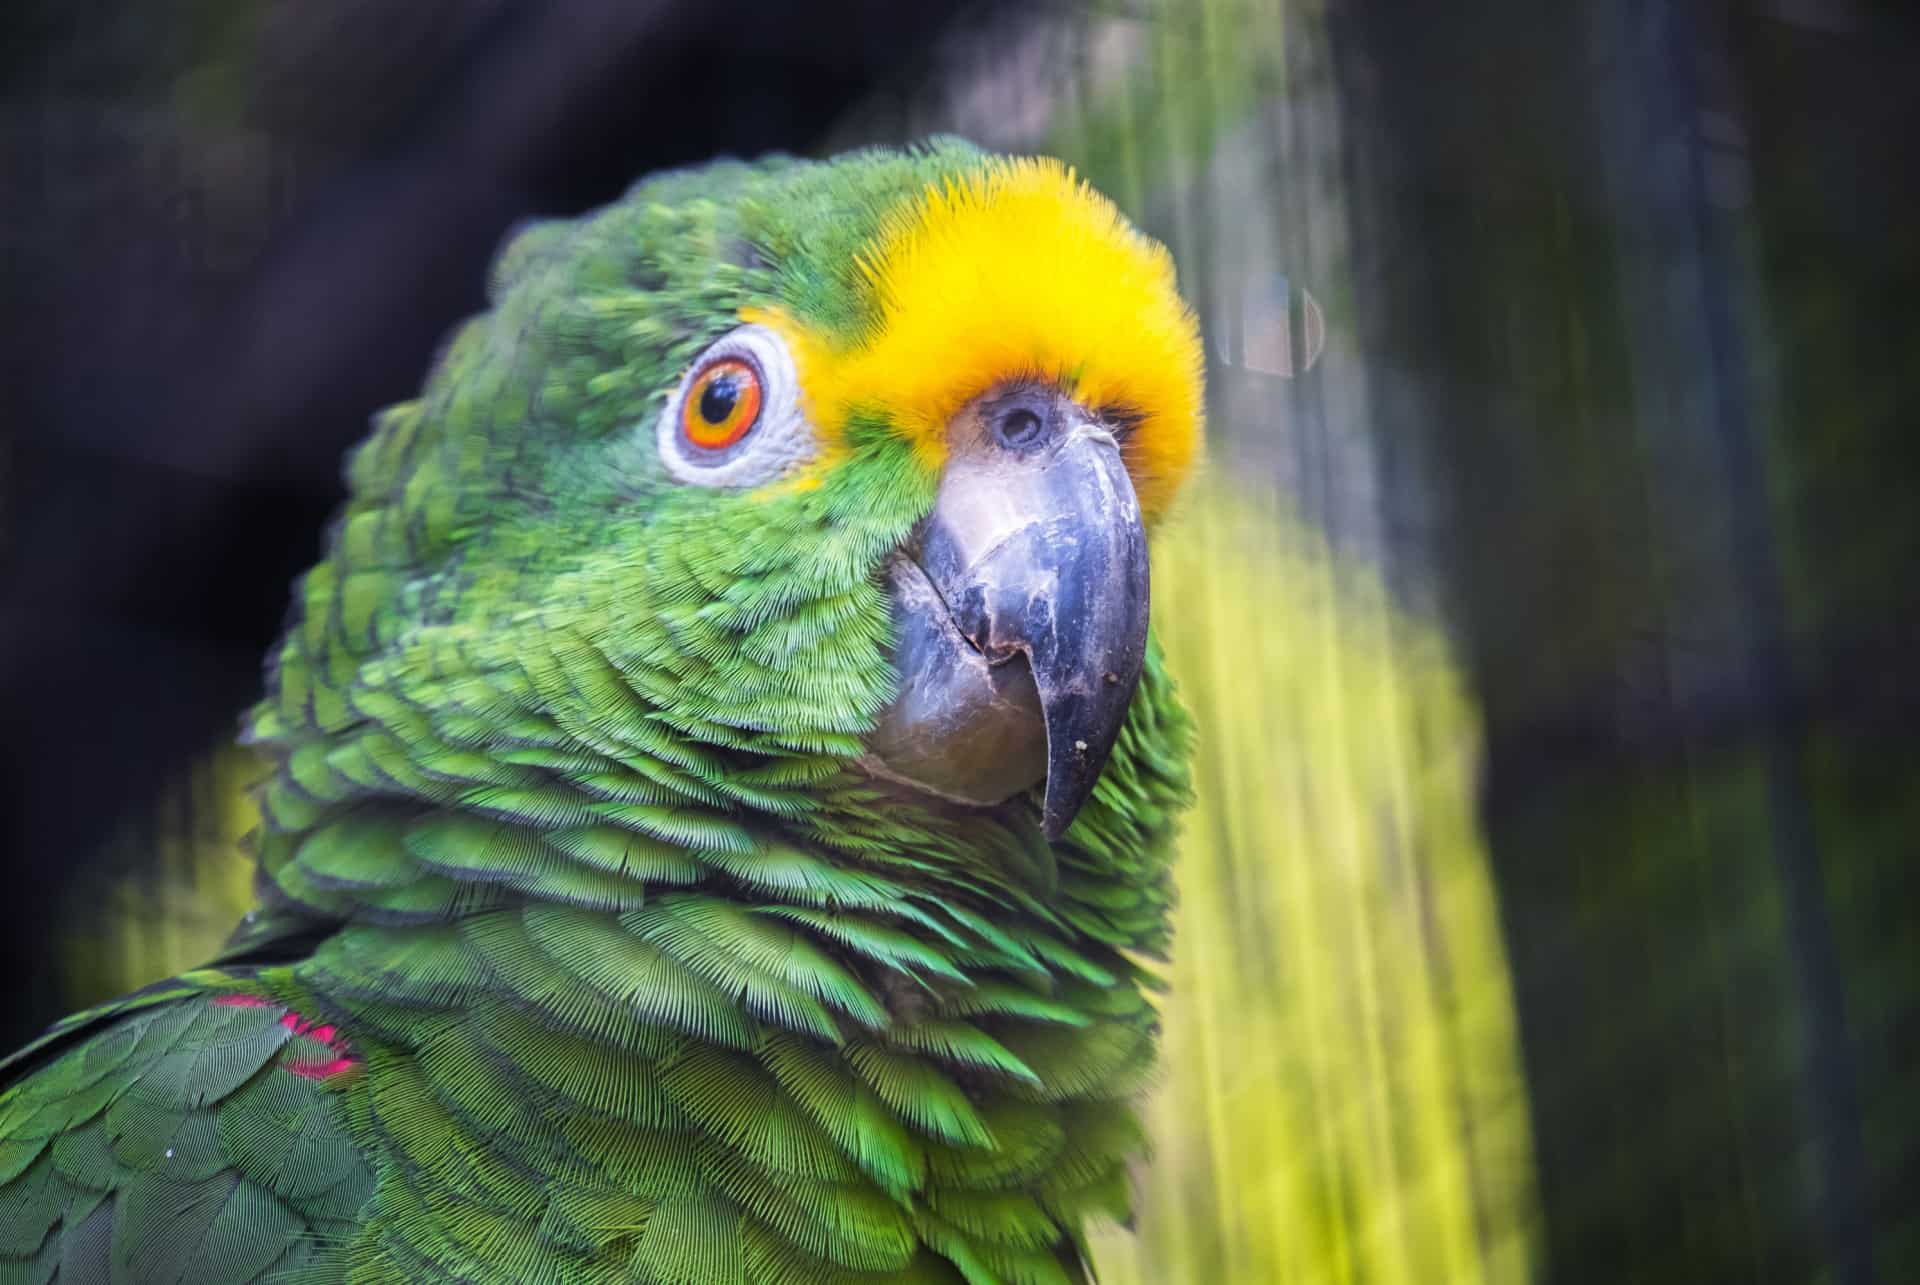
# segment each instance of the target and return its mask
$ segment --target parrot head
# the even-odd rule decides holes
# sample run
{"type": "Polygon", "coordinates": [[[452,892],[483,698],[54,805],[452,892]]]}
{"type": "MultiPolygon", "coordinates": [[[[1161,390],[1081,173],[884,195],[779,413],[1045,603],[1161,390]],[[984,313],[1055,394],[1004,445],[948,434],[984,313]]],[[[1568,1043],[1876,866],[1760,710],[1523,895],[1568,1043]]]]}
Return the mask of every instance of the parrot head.
{"type": "Polygon", "coordinates": [[[959,816],[997,808],[1057,839],[1089,797],[1122,726],[1148,651],[1148,536],[1196,455],[1201,419],[1201,346],[1167,254],[1057,161],[1001,158],[949,140],[907,152],[865,151],[822,164],[776,159],[654,176],[595,216],[523,228],[495,264],[489,311],[454,334],[420,398],[385,412],[348,467],[353,494],[324,561],[309,574],[252,733],[293,753],[325,758],[337,776],[343,738],[370,719],[420,728],[413,765],[463,791],[512,788],[446,770],[462,751],[524,747],[526,768],[602,784],[615,763],[625,784],[586,792],[632,805],[786,824],[806,813],[816,836],[853,841],[824,817],[827,784],[911,816],[959,816]]]}

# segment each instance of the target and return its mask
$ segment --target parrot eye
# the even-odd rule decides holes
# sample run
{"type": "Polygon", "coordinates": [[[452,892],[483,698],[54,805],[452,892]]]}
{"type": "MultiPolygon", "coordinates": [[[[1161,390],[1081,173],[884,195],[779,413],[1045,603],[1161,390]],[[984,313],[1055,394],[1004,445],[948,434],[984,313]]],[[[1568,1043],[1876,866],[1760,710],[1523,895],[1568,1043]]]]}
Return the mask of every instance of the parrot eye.
{"type": "Polygon", "coordinates": [[[762,397],[760,374],[751,364],[737,358],[725,357],[712,362],[699,371],[682,405],[682,427],[690,443],[705,450],[722,450],[736,443],[751,430],[759,415],[762,397]]]}
{"type": "Polygon", "coordinates": [[[661,414],[656,434],[661,457],[670,475],[680,482],[709,486],[755,486],[774,479],[814,454],[814,436],[798,405],[798,381],[791,355],[777,333],[760,325],[744,325],[717,340],[695,359],[661,414]]]}

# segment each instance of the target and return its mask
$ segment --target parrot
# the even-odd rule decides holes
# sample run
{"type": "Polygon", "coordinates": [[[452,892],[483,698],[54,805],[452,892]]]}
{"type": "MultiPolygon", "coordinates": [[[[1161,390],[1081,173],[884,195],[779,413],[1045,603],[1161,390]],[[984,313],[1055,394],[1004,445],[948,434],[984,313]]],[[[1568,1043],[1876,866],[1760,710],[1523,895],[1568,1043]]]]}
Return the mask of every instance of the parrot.
{"type": "Polygon", "coordinates": [[[210,963],[70,1017],[0,1065],[0,1282],[649,1282],[658,1285],[1067,1285],[1092,1279],[1091,1227],[1131,1220],[1170,954],[1175,832],[1189,801],[1192,730],[1150,626],[1150,545],[1201,450],[1204,350],[1169,253],[1063,162],[939,139],[824,158],[729,159],[646,177],[603,209],[512,228],[489,270],[485,312],[454,328],[415,398],[380,411],[346,463],[347,497],[294,599],[240,738],[260,755],[253,908],[210,963]]]}

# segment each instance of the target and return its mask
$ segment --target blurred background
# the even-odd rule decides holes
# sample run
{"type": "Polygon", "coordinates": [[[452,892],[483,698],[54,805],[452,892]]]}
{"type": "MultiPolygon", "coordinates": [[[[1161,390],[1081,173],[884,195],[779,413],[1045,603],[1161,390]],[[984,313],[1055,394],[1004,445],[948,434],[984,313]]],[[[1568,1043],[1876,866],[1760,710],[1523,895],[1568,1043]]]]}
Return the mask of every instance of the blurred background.
{"type": "Polygon", "coordinates": [[[1063,0],[1057,3],[374,0],[12,0],[0,25],[0,870],[0,1043],[12,1048],[60,1013],[197,962],[223,937],[246,900],[249,761],[228,742],[341,486],[338,461],[378,407],[409,396],[450,324],[481,306],[486,259],[515,219],[590,209],[650,169],[778,149],[813,155],[944,131],[1068,159],[1173,249],[1209,337],[1210,465],[1160,550],[1155,611],[1201,727],[1200,798],[1182,855],[1180,933],[1138,1230],[1099,1239],[1109,1282],[1920,1281],[1920,739],[1917,734],[1920,382],[1920,21],[1907,5],[1856,0],[1489,0],[1469,7],[1306,0],[1063,0]]]}

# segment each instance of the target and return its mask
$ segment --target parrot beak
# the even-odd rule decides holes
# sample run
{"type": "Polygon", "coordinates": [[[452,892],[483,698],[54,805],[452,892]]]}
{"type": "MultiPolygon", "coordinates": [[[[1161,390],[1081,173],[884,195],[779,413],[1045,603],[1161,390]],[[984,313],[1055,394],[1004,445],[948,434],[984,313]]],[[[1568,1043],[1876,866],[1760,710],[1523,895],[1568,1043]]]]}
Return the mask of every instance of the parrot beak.
{"type": "Polygon", "coordinates": [[[868,765],[877,774],[961,803],[992,805],[1045,780],[1043,824],[1048,839],[1058,839],[1092,793],[1130,704],[1145,656],[1149,599],[1148,555],[1139,504],[1111,431],[1060,392],[1022,386],[980,399],[962,411],[949,428],[950,454],[932,513],[887,569],[893,600],[899,692],[868,740],[868,765]]]}

